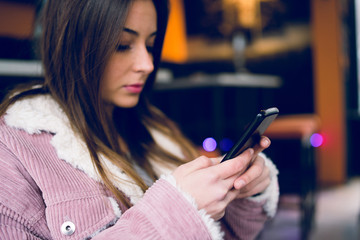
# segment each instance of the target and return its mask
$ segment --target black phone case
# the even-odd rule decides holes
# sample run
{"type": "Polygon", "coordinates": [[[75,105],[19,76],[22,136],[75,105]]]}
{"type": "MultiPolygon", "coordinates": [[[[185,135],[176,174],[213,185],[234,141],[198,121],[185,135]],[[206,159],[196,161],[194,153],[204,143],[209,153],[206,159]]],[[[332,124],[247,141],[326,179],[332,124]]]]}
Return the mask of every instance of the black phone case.
{"type": "Polygon", "coordinates": [[[277,116],[279,114],[279,110],[275,107],[264,110],[261,110],[256,116],[249,126],[243,133],[238,141],[232,148],[224,157],[221,162],[231,159],[237,156],[247,149],[253,146],[259,142],[260,138],[264,133],[267,128],[277,116]]]}

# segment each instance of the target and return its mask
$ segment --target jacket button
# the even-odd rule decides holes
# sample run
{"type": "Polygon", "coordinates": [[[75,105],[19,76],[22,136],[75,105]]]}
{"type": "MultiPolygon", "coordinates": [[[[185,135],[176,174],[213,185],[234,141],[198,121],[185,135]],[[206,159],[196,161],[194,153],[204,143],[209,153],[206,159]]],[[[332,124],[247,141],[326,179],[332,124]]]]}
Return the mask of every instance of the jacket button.
{"type": "Polygon", "coordinates": [[[68,236],[72,235],[75,231],[75,227],[74,223],[70,221],[67,221],[63,223],[61,227],[61,233],[64,235],[68,236]]]}

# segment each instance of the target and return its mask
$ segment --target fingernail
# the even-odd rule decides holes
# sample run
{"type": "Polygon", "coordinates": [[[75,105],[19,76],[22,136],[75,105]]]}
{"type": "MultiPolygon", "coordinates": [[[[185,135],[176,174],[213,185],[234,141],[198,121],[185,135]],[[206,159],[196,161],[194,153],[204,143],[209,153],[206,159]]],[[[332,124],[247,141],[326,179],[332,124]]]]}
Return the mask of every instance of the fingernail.
{"type": "Polygon", "coordinates": [[[263,145],[266,147],[270,145],[270,141],[266,138],[264,139],[263,140],[263,145]]]}

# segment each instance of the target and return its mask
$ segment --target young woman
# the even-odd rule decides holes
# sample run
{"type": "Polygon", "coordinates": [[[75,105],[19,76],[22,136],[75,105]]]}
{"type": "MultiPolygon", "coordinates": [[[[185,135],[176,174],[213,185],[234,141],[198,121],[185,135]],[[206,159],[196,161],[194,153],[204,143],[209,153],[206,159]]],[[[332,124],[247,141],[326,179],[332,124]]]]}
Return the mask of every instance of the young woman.
{"type": "Polygon", "coordinates": [[[0,239],[252,239],[258,234],[267,218],[275,214],[278,196],[277,169],[261,152],[271,144],[265,136],[258,146],[229,161],[219,164],[219,160],[200,156],[192,145],[163,113],[150,104],[147,96],[153,84],[158,65],[168,17],[168,6],[166,0],[48,0],[44,10],[43,25],[42,56],[45,73],[44,82],[16,89],[3,103],[0,110],[0,239]],[[248,169],[249,161],[253,162],[248,169]]]}

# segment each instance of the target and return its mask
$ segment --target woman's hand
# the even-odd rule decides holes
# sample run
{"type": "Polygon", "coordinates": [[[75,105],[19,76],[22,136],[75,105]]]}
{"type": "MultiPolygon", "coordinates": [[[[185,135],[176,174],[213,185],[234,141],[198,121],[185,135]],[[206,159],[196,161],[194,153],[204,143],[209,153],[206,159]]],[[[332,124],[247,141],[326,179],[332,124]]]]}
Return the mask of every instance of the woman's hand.
{"type": "Polygon", "coordinates": [[[255,152],[253,156],[254,156],[253,162],[248,169],[235,180],[234,184],[234,188],[239,190],[239,194],[238,194],[237,198],[244,198],[249,197],[262,192],[269,186],[270,182],[270,172],[269,168],[265,166],[265,160],[257,154],[270,146],[270,140],[266,137],[263,136],[259,144],[254,147],[255,152]]]}
{"type": "MultiPolygon", "coordinates": [[[[216,159],[212,159],[202,156],[186,164],[179,166],[173,173],[178,186],[185,192],[191,195],[195,200],[199,209],[204,209],[213,219],[217,220],[223,217],[225,209],[230,202],[239,196],[239,190],[234,188],[234,184],[239,182],[239,177],[247,168],[249,164],[254,157],[254,149],[248,149],[237,157],[223,163],[219,164],[216,159]]],[[[253,182],[253,175],[259,175],[257,172],[259,167],[254,169],[248,170],[244,180],[249,182],[253,182]]]]}

